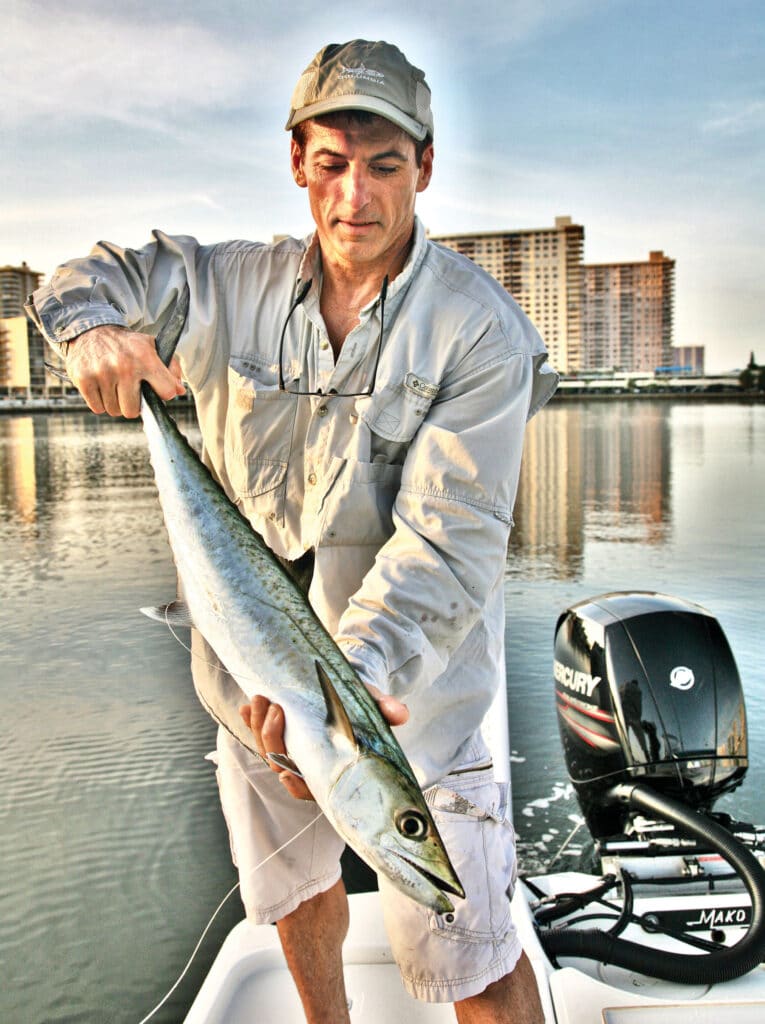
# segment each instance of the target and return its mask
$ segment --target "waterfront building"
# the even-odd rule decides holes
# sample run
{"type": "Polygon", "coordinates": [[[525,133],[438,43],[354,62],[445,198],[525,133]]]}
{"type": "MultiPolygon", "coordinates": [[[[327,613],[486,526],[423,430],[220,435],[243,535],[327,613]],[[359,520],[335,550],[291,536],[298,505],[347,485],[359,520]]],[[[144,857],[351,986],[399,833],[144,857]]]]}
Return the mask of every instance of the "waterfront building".
{"type": "Polygon", "coordinates": [[[512,295],[540,332],[548,349],[551,364],[566,374],[580,369],[582,356],[581,310],[584,227],[573,223],[570,216],[556,217],[554,227],[432,236],[432,240],[467,256],[490,273],[512,295]]]}
{"type": "Polygon", "coordinates": [[[24,315],[24,304],[28,296],[41,285],[43,275],[30,269],[26,262],[22,262],[21,266],[12,266],[8,265],[0,267],[0,319],[12,318],[24,315]]]}
{"type": "Polygon", "coordinates": [[[32,390],[32,360],[30,360],[28,322],[25,316],[14,316],[0,319],[0,394],[9,395],[30,394],[32,390]]]}
{"type": "Polygon", "coordinates": [[[672,347],[675,261],[660,251],[650,252],[648,261],[583,265],[582,324],[582,358],[578,369],[585,371],[609,369],[631,372],[651,371],[673,365],[672,347]]]}
{"type": "MultiPolygon", "coordinates": [[[[13,337],[9,320],[0,318],[0,395],[6,395],[12,392],[12,382],[23,377],[19,371],[24,368],[18,366],[18,348],[17,339],[13,337]]],[[[23,391],[29,391],[28,370],[21,386],[23,391]]]]}
{"type": "Polygon", "coordinates": [[[673,346],[672,351],[672,365],[676,372],[693,375],[704,375],[705,371],[705,346],[673,346]]]}
{"type": "Polygon", "coordinates": [[[45,361],[58,362],[54,353],[50,353],[41,334],[25,315],[0,318],[0,395],[44,395],[61,392],[60,382],[45,370],[45,361]]]}
{"type": "Polygon", "coordinates": [[[57,365],[62,362],[48,347],[39,331],[25,315],[24,304],[29,294],[41,284],[43,275],[30,269],[25,261],[19,266],[0,266],[0,395],[45,395],[61,392],[61,382],[45,370],[45,360],[57,365]]]}

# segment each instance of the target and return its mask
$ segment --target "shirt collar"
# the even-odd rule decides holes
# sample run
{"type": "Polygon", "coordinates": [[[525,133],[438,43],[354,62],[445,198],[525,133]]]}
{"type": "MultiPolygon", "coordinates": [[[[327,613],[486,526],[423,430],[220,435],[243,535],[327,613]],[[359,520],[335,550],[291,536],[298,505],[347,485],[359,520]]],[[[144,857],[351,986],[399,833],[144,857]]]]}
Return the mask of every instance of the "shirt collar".
{"type": "MultiPolygon", "coordinates": [[[[394,311],[398,306],[405,292],[423,261],[426,250],[426,236],[424,228],[419,218],[415,216],[412,245],[406,261],[401,271],[389,285],[386,298],[386,310],[394,311]]],[[[314,282],[310,293],[318,297],[322,276],[321,257],[317,232],[311,232],[303,241],[305,252],[301,262],[295,286],[296,294],[301,283],[311,278],[314,282]]],[[[379,294],[360,310],[360,314],[366,314],[379,302],[379,294]]]]}

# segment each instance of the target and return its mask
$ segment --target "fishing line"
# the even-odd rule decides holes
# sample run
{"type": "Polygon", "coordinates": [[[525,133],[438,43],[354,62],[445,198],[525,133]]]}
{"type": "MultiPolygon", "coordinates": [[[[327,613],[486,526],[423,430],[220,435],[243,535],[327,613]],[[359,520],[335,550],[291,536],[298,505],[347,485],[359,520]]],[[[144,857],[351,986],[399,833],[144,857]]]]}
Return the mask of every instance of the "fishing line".
{"type": "MultiPolygon", "coordinates": [[[[169,614],[169,606],[165,606],[164,611],[165,623],[171,634],[180,646],[190,654],[194,658],[206,666],[218,670],[222,670],[226,675],[234,676],[221,662],[212,663],[201,655],[193,651],[192,647],[186,644],[176,632],[170,621],[169,614]]],[[[258,680],[250,678],[249,682],[257,683],[258,680]]]]}
{"type": "MultiPolygon", "coordinates": [[[[204,665],[217,671],[221,671],[230,676],[238,683],[238,679],[219,661],[215,663],[210,662],[200,654],[193,651],[192,647],[184,643],[175,631],[170,621],[169,614],[169,606],[165,606],[164,611],[165,624],[173,637],[181,647],[189,653],[193,659],[195,659],[204,665]]],[[[248,748],[253,755],[259,757],[261,761],[270,768],[274,768],[268,757],[255,752],[252,748],[248,748]]],[[[247,682],[258,683],[258,679],[248,679],[247,682]]],[[[301,778],[304,777],[295,769],[294,774],[301,778]]],[[[221,721],[210,711],[214,720],[221,721]]],[[[222,726],[231,732],[226,725],[222,726]]],[[[203,700],[203,706],[207,706],[203,700]]],[[[244,697],[247,697],[243,690],[244,697]]]]}
{"type": "MultiPolygon", "coordinates": [[[[185,977],[200,949],[202,944],[210,929],[223,907],[240,886],[240,879],[225,895],[211,916],[200,936],[186,964],[178,978],[156,1006],[138,1024],[147,1024],[166,1003],[185,977]]],[[[306,832],[324,815],[320,810],[314,818],[281,846],[268,855],[251,869],[247,876],[253,874],[306,832]]],[[[170,621],[167,606],[165,612],[165,622],[174,639],[194,658],[200,660],[209,667],[231,674],[221,663],[211,663],[198,654],[178,636],[170,621]]]]}
{"type": "MultiPolygon", "coordinates": [[[[147,1024],[166,1003],[188,972],[207,934],[219,913],[228,900],[240,886],[240,880],[228,891],[211,916],[179,977],[157,1005],[138,1024],[147,1024]]],[[[324,815],[320,812],[305,826],[278,848],[271,853],[251,869],[249,875],[253,874],[307,831],[324,815]]]]}
{"type": "Polygon", "coordinates": [[[584,819],[580,819],[563,843],[547,866],[547,870],[548,872],[564,852],[575,836],[585,823],[584,819]]]}
{"type": "MultiPolygon", "coordinates": [[[[173,637],[182,648],[190,654],[192,658],[204,665],[217,671],[221,671],[238,681],[237,677],[219,661],[212,663],[201,654],[193,651],[192,647],[184,642],[174,629],[169,617],[168,607],[164,607],[164,620],[167,627],[173,637]]],[[[255,678],[249,678],[242,676],[243,681],[257,684],[262,683],[262,680],[255,678]]],[[[195,628],[191,626],[188,628],[195,628]]]]}

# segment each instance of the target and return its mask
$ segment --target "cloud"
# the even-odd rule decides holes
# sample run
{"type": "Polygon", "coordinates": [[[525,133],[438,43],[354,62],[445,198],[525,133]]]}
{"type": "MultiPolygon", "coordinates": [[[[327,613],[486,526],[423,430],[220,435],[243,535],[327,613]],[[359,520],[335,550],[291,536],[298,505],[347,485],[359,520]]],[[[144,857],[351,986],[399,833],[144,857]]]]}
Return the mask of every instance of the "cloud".
{"type": "Polygon", "coordinates": [[[483,65],[488,53],[503,53],[552,27],[560,28],[604,5],[602,0],[480,0],[469,10],[463,0],[444,0],[439,8],[439,30],[433,38],[430,7],[413,5],[410,0],[393,0],[383,13],[377,0],[358,0],[326,9],[298,0],[287,8],[278,3],[252,5],[241,0],[223,0],[215,5],[206,0],[139,0],[118,9],[90,0],[17,0],[3,16],[4,41],[0,88],[6,101],[0,108],[0,124],[13,127],[37,118],[52,122],[104,119],[122,124],[179,130],[201,113],[262,104],[268,97],[284,106],[298,66],[308,61],[314,48],[331,37],[360,35],[402,38],[404,48],[417,39],[431,56],[435,73],[441,46],[438,40],[451,40],[440,57],[452,68],[472,69],[483,65]]]}
{"type": "MultiPolygon", "coordinates": [[[[215,196],[209,193],[168,190],[154,190],[149,194],[133,194],[123,191],[90,196],[87,206],[87,218],[92,221],[102,221],[118,210],[123,217],[151,217],[157,214],[167,215],[178,209],[183,210],[199,209],[225,212],[226,208],[215,196]]],[[[27,202],[16,202],[12,207],[5,207],[0,218],[0,228],[5,233],[19,226],[61,224],[70,224],[83,218],[83,204],[80,196],[62,197],[55,195],[47,199],[37,197],[27,202]]]]}
{"type": "Polygon", "coordinates": [[[269,58],[255,62],[234,42],[217,36],[214,29],[181,17],[155,21],[150,29],[131,7],[120,10],[22,0],[3,16],[5,41],[0,83],[6,101],[0,109],[0,118],[11,125],[34,118],[66,119],[101,118],[126,123],[152,121],[191,120],[197,112],[246,103],[269,68],[269,58]]]}
{"type": "Polygon", "coordinates": [[[717,112],[702,124],[702,130],[707,133],[726,135],[740,135],[759,130],[765,125],[765,101],[760,98],[739,103],[723,102],[717,104],[717,112]]]}

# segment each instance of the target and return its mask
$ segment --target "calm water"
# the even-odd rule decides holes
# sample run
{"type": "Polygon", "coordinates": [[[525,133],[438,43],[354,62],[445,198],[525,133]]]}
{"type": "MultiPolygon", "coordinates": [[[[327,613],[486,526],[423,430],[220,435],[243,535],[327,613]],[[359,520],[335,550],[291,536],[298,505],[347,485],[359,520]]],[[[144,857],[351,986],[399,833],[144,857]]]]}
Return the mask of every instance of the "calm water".
{"type": "MultiPolygon", "coordinates": [[[[161,603],[175,592],[173,570],[140,426],[70,415],[0,417],[0,557],[3,573],[0,685],[0,1020],[9,1024],[72,1022],[137,1024],[176,979],[213,909],[235,880],[217,802],[213,769],[203,758],[214,744],[214,728],[197,704],[188,679],[186,654],[164,630],[136,613],[141,605],[161,603]]],[[[515,815],[525,867],[538,870],[555,856],[579,819],[560,756],[551,679],[551,644],[555,619],[569,604],[608,590],[640,588],[669,592],[697,601],[717,615],[734,649],[746,691],[752,764],[744,786],[724,804],[744,818],[765,821],[765,709],[760,658],[762,580],[765,576],[765,408],[733,404],[556,403],[532,422],[507,569],[509,690],[515,815]]],[[[234,898],[213,931],[187,981],[154,1020],[180,1021],[223,935],[241,913],[234,898]]],[[[579,832],[562,855],[573,863],[584,843],[579,832]]]]}

